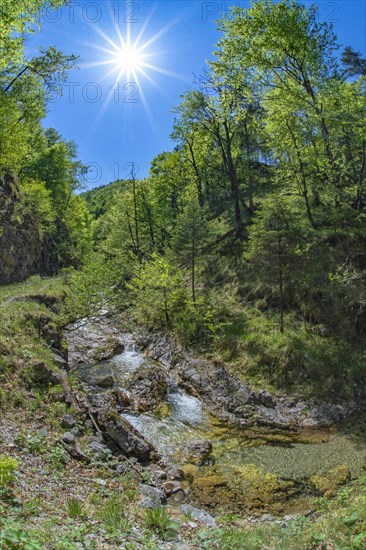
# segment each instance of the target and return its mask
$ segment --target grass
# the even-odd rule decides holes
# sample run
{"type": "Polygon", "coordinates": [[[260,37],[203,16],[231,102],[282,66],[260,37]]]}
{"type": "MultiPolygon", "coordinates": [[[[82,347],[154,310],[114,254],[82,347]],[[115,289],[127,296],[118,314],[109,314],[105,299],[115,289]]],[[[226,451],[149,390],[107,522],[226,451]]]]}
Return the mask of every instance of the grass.
{"type": "Polygon", "coordinates": [[[130,525],[126,511],[126,503],[124,497],[121,495],[112,495],[103,502],[100,503],[100,507],[97,515],[104,525],[107,531],[110,532],[120,531],[125,532],[129,530],[130,525]]]}
{"type": "Polygon", "coordinates": [[[85,517],[86,514],[84,506],[82,502],[77,498],[73,497],[68,500],[66,504],[68,516],[71,518],[81,518],[85,517]]]}
{"type": "Polygon", "coordinates": [[[180,523],[171,519],[165,507],[159,506],[155,508],[150,508],[146,509],[145,516],[145,525],[147,529],[150,529],[156,533],[165,540],[173,540],[177,537],[180,527],[180,523]]]}
{"type": "Polygon", "coordinates": [[[331,396],[345,398],[352,396],[360,385],[365,382],[366,362],[363,346],[339,336],[329,333],[317,332],[316,327],[304,326],[304,321],[293,313],[285,314],[285,330],[282,334],[279,329],[277,315],[270,311],[261,312],[258,308],[244,306],[237,314],[237,320],[224,328],[223,332],[216,337],[215,344],[216,358],[227,362],[235,373],[244,379],[262,387],[279,392],[300,392],[306,395],[327,398],[331,396]]]}
{"type": "MultiPolygon", "coordinates": [[[[8,406],[22,407],[28,400],[24,398],[24,386],[32,387],[36,390],[32,377],[32,364],[38,362],[43,362],[49,370],[58,370],[53,361],[53,354],[50,348],[52,344],[53,338],[58,338],[58,319],[55,307],[66,291],[65,280],[61,277],[56,277],[52,279],[43,279],[39,277],[32,277],[26,282],[0,287],[0,410],[5,410],[8,406]],[[21,377],[20,382],[16,380],[21,377]]],[[[44,401],[44,391],[35,392],[34,408],[44,401]]]]}

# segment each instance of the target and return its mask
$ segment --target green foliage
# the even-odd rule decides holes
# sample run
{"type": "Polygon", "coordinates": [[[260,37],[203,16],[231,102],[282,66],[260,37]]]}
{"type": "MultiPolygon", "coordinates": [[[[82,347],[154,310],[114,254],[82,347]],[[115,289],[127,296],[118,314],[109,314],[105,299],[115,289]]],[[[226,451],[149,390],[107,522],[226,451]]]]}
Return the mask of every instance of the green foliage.
{"type": "Polygon", "coordinates": [[[103,523],[107,531],[110,532],[120,531],[125,532],[129,529],[129,523],[125,507],[125,499],[120,495],[109,496],[104,502],[99,502],[98,517],[103,523]]]}
{"type": "Polygon", "coordinates": [[[101,309],[110,307],[119,302],[119,294],[116,286],[120,281],[121,275],[114,261],[104,259],[103,254],[97,254],[93,253],[88,256],[82,270],[78,271],[71,270],[68,274],[68,282],[70,290],[63,303],[61,315],[64,324],[79,318],[90,317],[98,313],[101,309]]]}
{"type": "Polygon", "coordinates": [[[44,547],[42,543],[35,537],[25,528],[15,524],[12,526],[8,526],[0,531],[0,542],[1,546],[7,550],[42,550],[44,547]]]}
{"type": "Polygon", "coordinates": [[[146,527],[153,530],[159,534],[164,540],[172,540],[176,538],[178,534],[180,526],[180,523],[171,519],[165,507],[159,506],[160,507],[146,509],[146,516],[145,521],[146,527]]]}
{"type": "Polygon", "coordinates": [[[74,518],[82,518],[85,516],[85,512],[83,503],[77,498],[70,498],[67,502],[67,512],[69,517],[74,518]]]}
{"type": "Polygon", "coordinates": [[[162,326],[170,327],[176,314],[178,309],[184,304],[184,296],[185,294],[181,274],[171,266],[167,259],[153,252],[151,260],[142,264],[140,268],[129,284],[128,287],[137,299],[137,307],[136,314],[139,319],[149,319],[150,323],[162,326]]]}
{"type": "Polygon", "coordinates": [[[50,274],[65,265],[77,265],[91,248],[91,218],[82,199],[74,194],[81,184],[87,170],[76,158],[76,145],[72,142],[67,142],[53,129],[41,129],[41,119],[46,115],[46,104],[52,93],[60,92],[69,70],[74,68],[77,58],[73,55],[65,55],[54,47],[40,48],[39,54],[32,57],[25,55],[24,44],[27,35],[40,27],[42,11],[55,8],[62,4],[63,0],[21,0],[15,5],[8,0],[4,0],[1,9],[0,35],[1,39],[0,86],[0,176],[13,182],[14,192],[6,211],[5,221],[12,224],[15,230],[29,233],[30,226],[34,231],[35,249],[40,248],[47,256],[40,269],[50,274]]]}
{"type": "Polygon", "coordinates": [[[117,193],[126,189],[127,184],[128,183],[122,180],[118,180],[106,185],[100,186],[85,192],[82,194],[89,211],[95,219],[97,219],[104,215],[112,206],[117,193]]]}
{"type": "Polygon", "coordinates": [[[14,473],[18,468],[18,464],[17,460],[9,456],[0,453],[0,487],[5,487],[9,485],[13,482],[14,478],[14,473]]]}
{"type": "Polygon", "coordinates": [[[196,303],[196,290],[199,260],[202,256],[205,243],[207,243],[209,238],[209,228],[206,217],[206,213],[200,205],[195,197],[192,197],[187,203],[183,211],[177,218],[176,223],[174,240],[172,246],[175,258],[179,265],[185,267],[189,266],[190,271],[192,302],[196,303]]]}
{"type": "Polygon", "coordinates": [[[62,470],[67,464],[69,460],[69,456],[66,450],[59,444],[54,445],[46,447],[45,452],[46,453],[45,458],[46,462],[54,469],[58,470],[62,470]]]}

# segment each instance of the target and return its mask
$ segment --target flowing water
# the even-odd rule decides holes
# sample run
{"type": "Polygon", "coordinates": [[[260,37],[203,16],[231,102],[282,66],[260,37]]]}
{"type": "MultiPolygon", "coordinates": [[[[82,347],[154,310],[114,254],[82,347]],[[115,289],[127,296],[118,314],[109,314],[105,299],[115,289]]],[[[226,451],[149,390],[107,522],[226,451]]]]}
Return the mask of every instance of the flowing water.
{"type": "MultiPolygon", "coordinates": [[[[320,432],[315,444],[302,443],[283,432],[281,436],[277,430],[273,438],[268,431],[264,434],[259,430],[250,432],[224,426],[213,419],[199,399],[189,395],[173,384],[166,397],[165,414],[122,414],[126,419],[149,441],[157,448],[161,455],[172,460],[178,460],[176,451],[190,441],[201,439],[209,439],[213,445],[212,461],[201,469],[201,475],[223,477],[233,484],[239,480],[241,469],[253,464],[261,474],[273,474],[282,478],[301,481],[315,474],[325,475],[331,470],[340,466],[347,466],[354,478],[364,473],[366,461],[366,416],[346,422],[326,434],[320,432]]],[[[131,339],[127,338],[125,351],[114,358],[91,367],[82,366],[79,370],[82,377],[88,382],[110,374],[123,387],[134,372],[143,367],[154,368],[154,363],[136,350],[131,339]]]]}

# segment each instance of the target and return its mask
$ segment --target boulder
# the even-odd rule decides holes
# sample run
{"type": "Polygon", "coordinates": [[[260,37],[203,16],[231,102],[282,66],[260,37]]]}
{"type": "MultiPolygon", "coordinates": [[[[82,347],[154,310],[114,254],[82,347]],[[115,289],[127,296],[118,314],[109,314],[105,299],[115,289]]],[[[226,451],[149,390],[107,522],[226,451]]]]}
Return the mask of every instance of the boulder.
{"type": "Polygon", "coordinates": [[[113,377],[111,376],[107,376],[103,378],[96,382],[96,385],[102,388],[108,388],[113,387],[115,382],[113,377]]]}
{"type": "Polygon", "coordinates": [[[257,399],[258,404],[271,408],[275,406],[275,404],[274,400],[272,396],[268,391],[264,390],[260,390],[257,394],[256,401],[257,399]]]}
{"type": "Polygon", "coordinates": [[[62,437],[62,441],[68,445],[70,445],[74,444],[75,440],[75,435],[70,432],[65,432],[62,437]]]}
{"type": "Polygon", "coordinates": [[[156,479],[161,480],[165,480],[167,478],[167,474],[166,471],[162,470],[156,470],[154,473],[156,479]]]}
{"type": "Polygon", "coordinates": [[[67,371],[69,368],[68,362],[66,360],[62,355],[54,352],[53,355],[53,361],[55,364],[57,366],[67,371]]]}
{"type": "Polygon", "coordinates": [[[162,504],[166,503],[167,499],[165,494],[161,489],[145,484],[140,484],[139,488],[141,493],[142,494],[158,503],[162,504]]]}
{"type": "Polygon", "coordinates": [[[155,508],[159,507],[159,503],[155,500],[149,497],[147,497],[139,502],[138,505],[142,508],[155,508]]]}
{"type": "Polygon", "coordinates": [[[143,462],[151,460],[157,457],[157,454],[153,446],[142,437],[139,433],[128,421],[121,417],[114,411],[103,411],[98,414],[98,421],[103,426],[105,431],[111,439],[122,452],[127,455],[131,455],[136,457],[143,462]]]}
{"type": "Polygon", "coordinates": [[[105,349],[101,349],[96,347],[93,357],[95,360],[102,361],[110,359],[124,351],[124,344],[118,341],[114,341],[112,342],[107,342],[105,345],[105,349]]]}
{"type": "Polygon", "coordinates": [[[183,513],[188,515],[193,519],[198,521],[210,527],[216,527],[216,523],[213,516],[207,512],[201,509],[195,507],[188,504],[183,504],[180,508],[183,513]]]}
{"type": "Polygon", "coordinates": [[[129,383],[127,389],[129,394],[133,396],[134,409],[138,412],[151,411],[157,409],[162,403],[167,393],[167,376],[165,371],[161,366],[155,365],[152,367],[148,367],[140,369],[136,371],[129,383]]]}
{"type": "Polygon", "coordinates": [[[62,428],[67,429],[71,429],[75,427],[77,423],[77,420],[71,415],[65,415],[62,420],[61,423],[62,428]]]}
{"type": "Polygon", "coordinates": [[[90,452],[94,454],[99,455],[102,457],[106,457],[112,454],[111,453],[110,449],[105,445],[96,441],[92,441],[87,447],[90,452]]]}
{"type": "Polygon", "coordinates": [[[212,442],[205,440],[199,440],[186,444],[181,451],[182,459],[187,463],[201,465],[208,459],[212,452],[212,442]]]}
{"type": "Polygon", "coordinates": [[[33,383],[38,384],[56,384],[59,382],[59,378],[56,373],[54,373],[51,369],[46,366],[44,362],[40,361],[38,362],[34,362],[31,367],[31,376],[33,383]]]}

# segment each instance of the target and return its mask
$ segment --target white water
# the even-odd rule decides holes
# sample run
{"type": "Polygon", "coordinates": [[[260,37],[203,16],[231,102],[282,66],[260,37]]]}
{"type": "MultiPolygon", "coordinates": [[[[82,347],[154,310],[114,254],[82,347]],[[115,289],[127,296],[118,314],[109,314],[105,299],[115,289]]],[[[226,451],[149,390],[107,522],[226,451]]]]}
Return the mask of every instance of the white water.
{"type": "Polygon", "coordinates": [[[197,440],[200,436],[199,430],[203,431],[205,427],[208,427],[208,415],[203,411],[201,402],[197,398],[188,395],[181,390],[173,392],[167,394],[166,401],[170,409],[169,415],[162,417],[158,417],[145,414],[134,415],[130,414],[121,415],[127,420],[153,444],[162,455],[171,455],[187,442],[197,440]]]}

